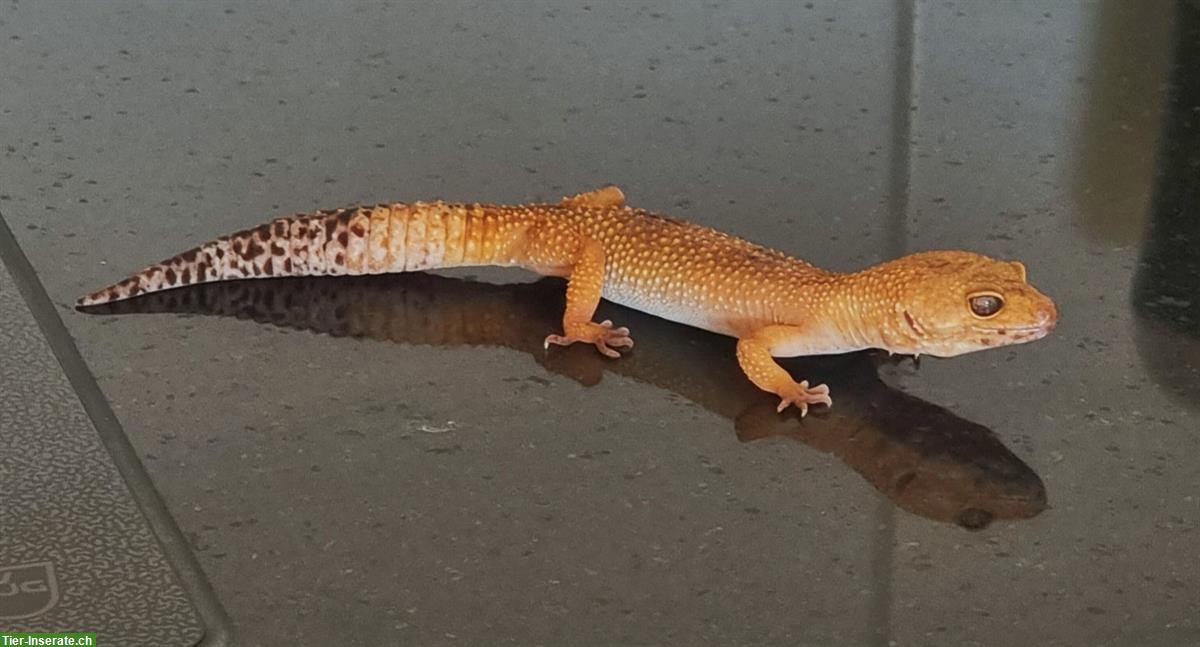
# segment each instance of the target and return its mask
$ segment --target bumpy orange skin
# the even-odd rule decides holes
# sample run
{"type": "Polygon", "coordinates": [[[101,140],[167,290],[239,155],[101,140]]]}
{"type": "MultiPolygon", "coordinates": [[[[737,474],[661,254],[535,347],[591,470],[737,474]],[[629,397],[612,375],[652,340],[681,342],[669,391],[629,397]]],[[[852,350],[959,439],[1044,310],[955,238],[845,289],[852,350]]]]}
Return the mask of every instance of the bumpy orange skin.
{"type": "Polygon", "coordinates": [[[1027,283],[1024,265],[962,251],[921,252],[849,274],[831,273],[779,252],[712,229],[626,206],[621,190],[611,186],[563,199],[560,203],[510,206],[435,202],[354,207],[288,217],[218,239],[151,266],[122,281],[78,300],[82,307],[197,283],[250,278],[401,272],[480,265],[519,266],[541,274],[569,277],[562,335],[549,335],[545,344],[591,343],[610,357],[634,345],[628,330],[591,319],[601,297],[669,319],[738,338],[737,358],[748,378],[761,388],[781,396],[780,410],[794,404],[805,414],[808,404],[831,404],[827,386],[794,381],[772,357],[836,353],[875,347],[897,353],[947,356],[1041,339],[1054,327],[1058,314],[1052,301],[1027,283]],[[982,317],[971,310],[970,298],[983,294],[996,297],[1003,305],[997,312],[982,317]]]}

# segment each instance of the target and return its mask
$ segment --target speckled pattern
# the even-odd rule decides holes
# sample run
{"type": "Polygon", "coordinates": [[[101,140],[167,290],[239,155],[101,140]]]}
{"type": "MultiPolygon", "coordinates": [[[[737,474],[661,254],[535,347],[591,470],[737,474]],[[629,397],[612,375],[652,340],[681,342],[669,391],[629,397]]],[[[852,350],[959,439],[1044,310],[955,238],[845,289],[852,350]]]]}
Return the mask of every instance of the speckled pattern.
{"type": "MultiPolygon", "coordinates": [[[[0,88],[0,146],[0,207],[246,645],[336,641],[353,625],[364,641],[427,645],[679,645],[988,647],[1200,644],[1200,360],[1197,205],[1198,9],[1195,2],[762,1],[660,2],[156,2],[113,0],[104,3],[0,2],[0,88]],[[961,437],[928,429],[904,462],[830,422],[856,406],[887,423],[895,401],[856,401],[853,379],[834,366],[859,354],[781,361],[794,375],[830,385],[835,407],[789,416],[739,374],[732,341],[673,324],[658,329],[603,301],[596,316],[630,327],[638,346],[615,362],[584,346],[542,351],[540,337],[560,321],[563,287],[522,348],[403,345],[303,333],[229,318],[180,315],[95,316],[72,312],[74,299],[153,261],[275,216],[341,205],[423,199],[540,203],[608,182],[628,190],[630,205],[685,218],[843,273],[923,249],[966,249],[1027,264],[1029,280],[1060,306],[1059,327],[1042,341],[943,360],[903,358],[877,369],[888,386],[983,426],[1043,480],[1050,507],[1030,520],[995,522],[979,533],[905,512],[861,477],[930,504],[946,471],[927,451],[961,437]],[[765,415],[833,452],[778,438],[740,443],[741,393],[757,397],[765,415]],[[554,370],[577,355],[592,374],[554,370]],[[687,394],[712,388],[716,407],[687,394]],[[902,461],[930,479],[906,480],[902,461]]],[[[384,292],[337,317],[339,277],[284,311],[320,315],[358,332],[421,323],[421,307],[393,313],[384,292]]],[[[525,272],[476,269],[446,272],[497,284],[529,280],[525,272]]],[[[479,324],[518,325],[502,316],[479,324]]]]}
{"type": "Polygon", "coordinates": [[[1055,327],[1058,313],[1053,302],[1028,283],[1024,265],[962,251],[923,251],[849,274],[825,271],[786,254],[713,229],[625,205],[623,192],[613,185],[565,198],[557,204],[503,205],[435,202],[354,207],[281,219],[210,242],[146,268],[124,280],[79,299],[78,306],[92,306],[192,284],[248,278],[370,274],[491,265],[520,267],[548,275],[569,277],[562,335],[548,335],[545,346],[588,342],[613,359],[634,345],[628,329],[592,319],[601,297],[671,320],[739,338],[737,358],[750,381],[781,398],[779,410],[795,404],[805,416],[810,404],[832,405],[827,386],[794,381],[772,357],[839,353],[875,348],[897,353],[949,356],[1041,339],[1055,327]],[[980,297],[994,300],[996,312],[974,313],[970,304],[980,297]]]}
{"type": "Polygon", "coordinates": [[[0,452],[0,569],[30,563],[51,562],[57,582],[58,602],[42,613],[18,619],[4,620],[6,600],[0,599],[0,628],[21,631],[95,630],[101,644],[155,647],[194,645],[204,634],[195,612],[91,424],[4,265],[0,264],[0,437],[6,449],[0,452]]]}

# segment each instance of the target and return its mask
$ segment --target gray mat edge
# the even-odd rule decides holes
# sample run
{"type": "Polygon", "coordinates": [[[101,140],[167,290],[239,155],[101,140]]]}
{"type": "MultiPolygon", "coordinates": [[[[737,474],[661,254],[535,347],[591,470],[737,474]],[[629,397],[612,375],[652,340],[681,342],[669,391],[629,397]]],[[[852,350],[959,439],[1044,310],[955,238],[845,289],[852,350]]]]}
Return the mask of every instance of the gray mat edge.
{"type": "Polygon", "coordinates": [[[184,537],[158,493],[94,377],[79,352],[74,340],[0,211],[0,261],[7,267],[19,291],[92,423],[182,586],[191,600],[204,626],[204,635],[198,647],[224,647],[233,643],[229,619],[184,537]]]}

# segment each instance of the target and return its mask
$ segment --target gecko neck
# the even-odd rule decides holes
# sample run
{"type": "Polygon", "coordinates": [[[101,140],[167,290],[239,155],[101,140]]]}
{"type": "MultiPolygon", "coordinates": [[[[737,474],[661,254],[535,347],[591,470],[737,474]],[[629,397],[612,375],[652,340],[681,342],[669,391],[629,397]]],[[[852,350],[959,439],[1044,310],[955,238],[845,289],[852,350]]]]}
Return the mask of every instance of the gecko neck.
{"type": "Polygon", "coordinates": [[[851,315],[849,326],[854,327],[857,338],[866,342],[866,347],[884,350],[894,353],[917,354],[919,345],[913,330],[904,324],[903,291],[887,273],[886,263],[841,276],[844,286],[841,295],[851,303],[847,308],[851,315]]]}
{"type": "Polygon", "coordinates": [[[867,349],[880,349],[896,353],[915,353],[916,344],[910,332],[898,324],[900,290],[882,278],[874,267],[857,272],[844,274],[825,272],[816,280],[810,275],[791,289],[781,322],[807,328],[810,334],[802,349],[806,354],[838,353],[867,349]]]}

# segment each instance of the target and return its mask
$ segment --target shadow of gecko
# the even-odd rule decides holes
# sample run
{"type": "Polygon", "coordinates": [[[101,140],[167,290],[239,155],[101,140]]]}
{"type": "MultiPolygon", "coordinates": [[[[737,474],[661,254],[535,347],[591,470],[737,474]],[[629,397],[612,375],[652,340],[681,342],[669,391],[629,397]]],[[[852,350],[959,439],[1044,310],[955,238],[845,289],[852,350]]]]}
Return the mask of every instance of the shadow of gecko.
{"type": "Polygon", "coordinates": [[[547,354],[543,348],[544,332],[558,324],[563,306],[563,281],[548,278],[531,283],[497,285],[428,274],[405,274],[357,277],[283,279],[205,284],[82,309],[91,314],[179,313],[230,317],[323,334],[415,345],[451,346],[466,345],[496,346],[530,354],[544,368],[590,386],[599,383],[605,371],[669,391],[731,421],[741,442],[782,436],[836,456],[900,508],[917,515],[974,530],[985,528],[994,520],[1033,518],[1047,507],[1046,488],[1037,474],[999,441],[990,429],[886,385],[877,375],[878,354],[865,353],[784,361],[785,367],[800,361],[823,380],[837,384],[841,395],[837,407],[802,420],[798,414],[777,415],[775,398],[742,378],[733,350],[736,340],[673,323],[605,301],[599,309],[601,317],[619,317],[639,333],[639,348],[617,361],[608,360],[581,346],[547,354]]]}

